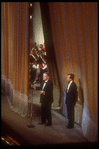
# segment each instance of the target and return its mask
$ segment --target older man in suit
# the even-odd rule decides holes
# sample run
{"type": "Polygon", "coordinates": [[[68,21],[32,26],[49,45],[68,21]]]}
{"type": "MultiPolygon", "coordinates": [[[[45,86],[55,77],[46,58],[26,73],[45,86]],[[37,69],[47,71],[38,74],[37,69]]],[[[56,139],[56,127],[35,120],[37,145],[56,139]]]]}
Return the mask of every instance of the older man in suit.
{"type": "Polygon", "coordinates": [[[69,128],[69,129],[74,127],[74,107],[76,103],[77,99],[77,87],[74,81],[74,75],[71,73],[67,75],[68,87],[67,85],[66,94],[66,100],[67,110],[68,120],[68,124],[67,128],[69,128]]]}
{"type": "Polygon", "coordinates": [[[49,78],[49,73],[47,72],[46,71],[43,75],[43,81],[44,81],[41,87],[42,91],[41,89],[40,97],[41,109],[41,122],[38,124],[45,124],[45,126],[49,126],[52,125],[52,121],[51,110],[51,105],[53,101],[53,84],[51,80],[49,78]],[[46,124],[46,119],[48,121],[46,124]]]}

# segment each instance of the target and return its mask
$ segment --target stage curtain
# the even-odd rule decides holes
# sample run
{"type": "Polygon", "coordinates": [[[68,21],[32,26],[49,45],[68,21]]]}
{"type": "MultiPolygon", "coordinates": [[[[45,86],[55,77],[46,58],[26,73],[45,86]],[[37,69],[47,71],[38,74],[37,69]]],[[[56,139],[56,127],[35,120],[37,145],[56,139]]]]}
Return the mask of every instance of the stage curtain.
{"type": "MultiPolygon", "coordinates": [[[[97,139],[97,133],[98,127],[97,123],[98,109],[98,99],[97,95],[98,91],[98,83],[97,85],[98,79],[97,80],[98,71],[97,66],[98,59],[97,55],[98,47],[98,43],[97,39],[98,29],[97,24],[98,26],[98,4],[95,2],[49,2],[50,15],[53,38],[54,43],[55,53],[57,64],[61,88],[63,93],[66,91],[67,82],[67,78],[66,78],[68,73],[73,73],[75,76],[74,82],[75,81],[78,87],[78,92],[80,100],[84,100],[83,107],[82,124],[82,128],[84,135],[88,140],[92,141],[96,141],[97,139]],[[83,93],[83,97],[82,99],[82,94],[80,95],[81,88],[83,93]]],[[[64,100],[62,97],[61,102],[61,106],[63,106],[64,100]]]]}
{"type": "Polygon", "coordinates": [[[28,40],[29,24],[28,26],[29,18],[29,3],[27,2],[2,2],[1,5],[1,80],[2,92],[5,93],[8,98],[8,101],[10,105],[10,108],[14,111],[21,114],[23,116],[25,116],[27,113],[28,101],[28,74],[29,70],[28,65],[28,58],[29,52],[28,47],[28,40]]]}

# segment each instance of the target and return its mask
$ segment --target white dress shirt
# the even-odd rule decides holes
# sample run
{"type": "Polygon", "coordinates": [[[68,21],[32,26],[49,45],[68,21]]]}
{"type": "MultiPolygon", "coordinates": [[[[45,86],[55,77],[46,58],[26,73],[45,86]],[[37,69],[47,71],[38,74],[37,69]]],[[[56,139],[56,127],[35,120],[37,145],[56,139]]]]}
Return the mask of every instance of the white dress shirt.
{"type": "Polygon", "coordinates": [[[67,87],[67,93],[68,93],[70,86],[73,81],[70,81],[67,87]]]}
{"type": "Polygon", "coordinates": [[[42,89],[43,90],[48,80],[44,82],[42,89]]]}

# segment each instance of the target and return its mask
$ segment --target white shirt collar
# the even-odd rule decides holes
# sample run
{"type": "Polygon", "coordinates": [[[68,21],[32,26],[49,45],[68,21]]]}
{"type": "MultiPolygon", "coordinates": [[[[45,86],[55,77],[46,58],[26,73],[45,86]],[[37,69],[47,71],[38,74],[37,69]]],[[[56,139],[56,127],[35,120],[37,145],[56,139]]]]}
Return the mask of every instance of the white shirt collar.
{"type": "Polygon", "coordinates": [[[47,81],[49,80],[45,81],[45,82],[49,82],[47,81]]]}
{"type": "Polygon", "coordinates": [[[70,81],[69,84],[70,84],[74,81],[70,81]]]}
{"type": "Polygon", "coordinates": [[[70,81],[67,87],[67,90],[69,90],[70,86],[73,81],[70,81]]]}

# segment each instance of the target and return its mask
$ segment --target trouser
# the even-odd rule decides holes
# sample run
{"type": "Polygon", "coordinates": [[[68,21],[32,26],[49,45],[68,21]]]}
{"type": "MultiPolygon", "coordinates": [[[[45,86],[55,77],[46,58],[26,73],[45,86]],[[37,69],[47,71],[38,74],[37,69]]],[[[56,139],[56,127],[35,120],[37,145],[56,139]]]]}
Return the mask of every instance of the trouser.
{"type": "Polygon", "coordinates": [[[74,127],[74,105],[67,105],[67,109],[68,119],[68,126],[70,127],[74,127]]]}
{"type": "Polygon", "coordinates": [[[41,121],[44,123],[46,123],[46,119],[50,125],[51,123],[52,125],[52,121],[51,110],[51,103],[41,103],[41,121]]]}
{"type": "Polygon", "coordinates": [[[37,69],[32,68],[31,73],[31,83],[33,83],[34,82],[36,77],[36,73],[37,69]]]}

